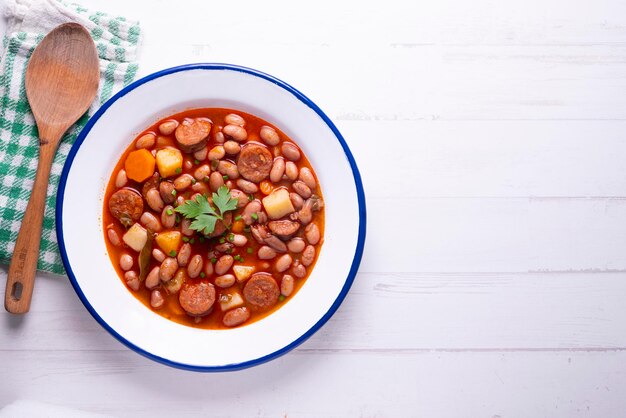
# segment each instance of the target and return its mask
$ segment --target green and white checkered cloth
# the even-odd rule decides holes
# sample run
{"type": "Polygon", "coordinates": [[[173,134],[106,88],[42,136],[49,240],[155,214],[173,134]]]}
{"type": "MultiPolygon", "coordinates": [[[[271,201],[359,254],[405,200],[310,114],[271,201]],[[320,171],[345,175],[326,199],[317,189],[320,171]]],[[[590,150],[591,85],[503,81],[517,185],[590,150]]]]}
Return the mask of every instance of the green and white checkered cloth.
{"type": "Polygon", "coordinates": [[[65,274],[59,252],[55,230],[55,208],[57,188],[63,166],[72,145],[90,115],[116,91],[133,81],[137,71],[137,55],[141,37],[141,31],[138,22],[100,12],[92,12],[76,4],[70,4],[54,0],[9,0],[6,5],[6,14],[10,21],[4,41],[0,67],[0,262],[9,264],[24,213],[32,190],[38,159],[38,131],[25,94],[24,77],[28,60],[35,47],[49,31],[60,24],[72,21],[82,24],[91,34],[96,44],[100,60],[101,79],[98,96],[89,110],[64,137],[53,162],[47,195],[38,266],[39,270],[60,274],[65,274]]]}

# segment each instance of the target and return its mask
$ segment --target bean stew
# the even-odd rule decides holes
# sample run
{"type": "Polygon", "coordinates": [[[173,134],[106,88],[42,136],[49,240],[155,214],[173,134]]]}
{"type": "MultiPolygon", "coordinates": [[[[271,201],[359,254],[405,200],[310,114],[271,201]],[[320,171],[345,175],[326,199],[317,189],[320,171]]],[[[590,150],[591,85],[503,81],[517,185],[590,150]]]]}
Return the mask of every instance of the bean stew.
{"type": "Polygon", "coordinates": [[[207,329],[221,329],[241,326],[261,319],[282,306],[297,292],[311,273],[323,242],[324,224],[324,204],[318,180],[310,163],[298,145],[276,127],[253,115],[224,108],[191,109],[160,120],[137,136],[120,158],[111,176],[105,194],[103,213],[104,234],[110,258],[120,278],[134,295],[153,311],[180,324],[207,329]]]}

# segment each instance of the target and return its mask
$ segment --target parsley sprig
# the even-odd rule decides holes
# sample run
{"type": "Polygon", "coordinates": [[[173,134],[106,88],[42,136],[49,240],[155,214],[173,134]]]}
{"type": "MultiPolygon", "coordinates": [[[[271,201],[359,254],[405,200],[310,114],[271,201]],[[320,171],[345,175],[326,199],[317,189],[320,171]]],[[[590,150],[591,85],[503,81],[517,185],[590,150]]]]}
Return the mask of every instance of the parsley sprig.
{"type": "Polygon", "coordinates": [[[231,197],[229,189],[225,186],[221,186],[216,193],[212,193],[212,199],[215,209],[211,204],[205,195],[199,195],[194,199],[188,200],[174,210],[186,218],[193,220],[189,228],[209,236],[215,230],[215,226],[218,220],[223,220],[226,212],[237,209],[238,199],[231,197]]]}

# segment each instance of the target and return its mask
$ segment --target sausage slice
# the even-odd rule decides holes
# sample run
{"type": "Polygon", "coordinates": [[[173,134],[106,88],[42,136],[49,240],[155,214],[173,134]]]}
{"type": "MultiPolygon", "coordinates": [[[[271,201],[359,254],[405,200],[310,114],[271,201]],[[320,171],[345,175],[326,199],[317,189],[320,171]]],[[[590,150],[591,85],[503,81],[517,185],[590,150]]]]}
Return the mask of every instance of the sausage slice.
{"type": "Polygon", "coordinates": [[[284,239],[290,238],[291,236],[297,232],[300,227],[300,223],[288,220],[281,220],[277,221],[271,221],[267,224],[271,232],[277,236],[284,239]]]}
{"type": "Polygon", "coordinates": [[[117,191],[109,198],[109,209],[112,215],[120,221],[125,226],[131,226],[133,222],[138,220],[142,215],[144,207],[141,195],[133,189],[125,188],[117,191]]]}
{"type": "Polygon", "coordinates": [[[245,286],[243,292],[244,296],[248,303],[260,309],[268,309],[277,303],[280,293],[279,287],[271,274],[267,273],[254,273],[245,286]]]}
{"type": "Polygon", "coordinates": [[[175,136],[177,144],[182,151],[189,153],[197,151],[204,147],[207,142],[207,138],[210,132],[212,125],[211,121],[206,118],[185,118],[175,131],[175,136]]]}
{"type": "Polygon", "coordinates": [[[215,287],[211,283],[203,282],[185,285],[179,293],[179,301],[182,308],[191,316],[203,316],[209,314],[215,301],[216,297],[215,287]]]}
{"type": "Polygon", "coordinates": [[[258,183],[268,177],[273,164],[273,158],[271,153],[266,147],[259,144],[251,143],[244,146],[240,152],[237,163],[237,167],[239,172],[245,179],[255,183],[258,183]]]}

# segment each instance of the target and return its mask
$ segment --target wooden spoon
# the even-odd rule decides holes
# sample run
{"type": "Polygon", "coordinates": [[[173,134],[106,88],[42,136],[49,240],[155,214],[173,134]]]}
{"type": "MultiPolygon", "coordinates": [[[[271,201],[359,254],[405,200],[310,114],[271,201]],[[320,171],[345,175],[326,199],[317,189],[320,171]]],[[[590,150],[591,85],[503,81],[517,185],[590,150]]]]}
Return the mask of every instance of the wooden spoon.
{"type": "Polygon", "coordinates": [[[13,313],[27,313],[30,306],[39,251],[46,194],[51,166],[59,143],[66,130],[77,121],[79,117],[85,113],[95,98],[99,82],[99,65],[97,52],[93,40],[85,28],[75,23],[66,23],[57,27],[48,34],[35,49],[28,64],[25,79],[26,94],[38,127],[40,148],[39,162],[32,192],[17,239],[8,274],[5,295],[5,309],[13,313]]]}

